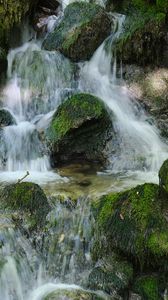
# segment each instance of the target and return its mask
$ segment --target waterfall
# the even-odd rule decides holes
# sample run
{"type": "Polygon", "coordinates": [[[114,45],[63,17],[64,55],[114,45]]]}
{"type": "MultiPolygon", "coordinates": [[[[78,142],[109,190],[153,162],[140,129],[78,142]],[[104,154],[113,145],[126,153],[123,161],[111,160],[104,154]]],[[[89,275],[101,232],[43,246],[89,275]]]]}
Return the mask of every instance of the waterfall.
{"type": "MultiPolygon", "coordinates": [[[[117,54],[112,53],[113,42],[121,34],[124,16],[116,15],[116,32],[105,41],[97,50],[90,61],[79,64],[80,70],[79,79],[75,80],[75,69],[73,64],[59,53],[41,50],[41,44],[33,41],[26,43],[21,47],[10,51],[8,58],[8,82],[1,95],[2,106],[11,111],[17,123],[0,129],[0,137],[3,141],[0,147],[0,153],[3,153],[3,161],[0,165],[1,176],[0,180],[5,182],[16,180],[25,175],[26,170],[30,172],[30,180],[41,183],[49,181],[64,180],[56,172],[52,171],[47,150],[43,144],[42,136],[43,132],[50,122],[54,112],[63,99],[77,91],[89,92],[101,98],[110,112],[117,139],[117,145],[111,146],[113,154],[109,157],[108,173],[119,173],[130,172],[134,174],[138,171],[140,176],[146,177],[154,182],[154,177],[163,161],[168,157],[168,146],[162,142],[157,128],[148,122],[148,117],[140,106],[130,96],[122,78],[122,69],[119,76],[117,70],[117,54]]],[[[40,256],[31,244],[12,223],[0,224],[0,300],[42,300],[47,294],[56,289],[80,289],[76,284],[82,285],[82,281],[91,267],[90,250],[92,239],[93,221],[90,214],[89,199],[82,199],[76,204],[69,202],[57,205],[48,217],[48,237],[45,238],[43,251],[40,256]]],[[[70,2],[65,0],[65,4],[70,2]]]]}
{"type": "Polygon", "coordinates": [[[7,108],[12,114],[16,120],[16,124],[5,127],[1,130],[1,138],[3,141],[0,148],[3,158],[3,163],[1,163],[1,171],[2,173],[1,180],[6,181],[15,180],[24,176],[25,172],[29,171],[30,175],[27,179],[42,183],[47,181],[64,180],[59,175],[51,171],[50,163],[46,147],[43,143],[43,132],[49,123],[55,110],[63,99],[70,93],[73,88],[74,80],[74,72],[72,64],[65,58],[61,54],[57,53],[42,51],[40,47],[37,43],[31,42],[25,44],[21,47],[10,51],[8,58],[8,85],[3,89],[2,98],[3,107],[7,108]]]}
{"type": "Polygon", "coordinates": [[[76,80],[76,67],[66,58],[58,52],[50,52],[41,50],[41,42],[31,41],[18,48],[11,50],[8,56],[8,82],[2,93],[2,101],[3,107],[11,111],[16,120],[16,125],[8,126],[1,130],[1,140],[3,136],[3,143],[1,143],[0,152],[3,153],[3,161],[0,165],[1,172],[3,172],[3,181],[15,180],[23,176],[28,170],[31,176],[27,179],[40,182],[61,179],[60,176],[51,170],[48,152],[43,142],[43,132],[50,122],[54,112],[62,101],[69,95],[77,91],[89,92],[101,98],[111,113],[113,126],[116,136],[117,143],[111,147],[112,154],[109,159],[108,173],[112,173],[139,172],[139,175],[148,174],[146,177],[153,181],[155,181],[157,171],[162,163],[168,156],[167,145],[162,142],[157,128],[148,122],[148,117],[140,106],[135,100],[131,98],[122,77],[122,69],[118,73],[117,58],[117,54],[113,49],[113,45],[115,41],[120,35],[123,29],[123,25],[125,18],[123,15],[114,14],[116,26],[115,31],[97,50],[90,61],[85,63],[79,64],[80,70],[79,80],[76,80]]]}
{"type": "Polygon", "coordinates": [[[116,14],[117,27],[117,31],[102,44],[97,50],[90,61],[83,64],[81,66],[79,85],[79,90],[92,93],[102,99],[109,110],[112,114],[112,120],[114,128],[118,141],[116,149],[113,149],[113,153],[109,167],[109,172],[116,173],[127,171],[142,171],[141,175],[146,173],[146,176],[149,180],[149,172],[151,175],[150,180],[154,181],[154,173],[158,172],[159,168],[163,162],[168,156],[168,146],[162,142],[157,128],[149,123],[147,115],[137,102],[130,97],[128,90],[122,78],[122,70],[117,73],[117,59],[115,51],[113,53],[113,44],[122,32],[123,24],[125,16],[116,14]]]}

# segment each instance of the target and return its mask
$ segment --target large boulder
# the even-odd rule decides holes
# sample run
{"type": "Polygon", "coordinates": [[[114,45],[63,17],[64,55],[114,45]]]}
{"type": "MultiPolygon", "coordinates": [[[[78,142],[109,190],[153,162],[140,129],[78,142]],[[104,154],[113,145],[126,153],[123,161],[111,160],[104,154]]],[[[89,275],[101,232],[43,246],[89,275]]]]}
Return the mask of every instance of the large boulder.
{"type": "Polygon", "coordinates": [[[66,7],[63,20],[53,32],[49,34],[43,44],[43,48],[47,50],[59,50],[66,56],[70,58],[74,61],[88,60],[92,56],[94,52],[97,48],[111,32],[111,22],[109,17],[103,8],[97,5],[92,3],[80,2],[74,2],[66,7]]]}
{"type": "Polygon", "coordinates": [[[1,191],[0,196],[0,205],[1,209],[5,209],[7,211],[20,212],[20,220],[18,217],[14,220],[18,223],[24,219],[26,223],[27,229],[31,230],[35,228],[41,228],[45,223],[45,219],[50,209],[50,207],[48,203],[47,198],[42,189],[37,184],[29,182],[19,182],[21,183],[12,184],[7,186],[1,191]]]}
{"type": "MultiPolygon", "coordinates": [[[[152,20],[151,18],[148,22],[148,19],[144,25],[142,21],[140,28],[135,22],[135,28],[132,28],[132,22],[130,19],[131,25],[126,27],[126,31],[121,35],[119,39],[116,43],[116,49],[118,56],[122,61],[124,63],[141,65],[145,66],[146,65],[163,65],[163,58],[165,64],[165,58],[163,54],[166,49],[166,34],[165,15],[160,14],[160,19],[152,20]]],[[[168,65],[168,61],[166,58],[166,65],[168,65]]],[[[143,16],[139,17],[140,21],[143,16]]]]}
{"type": "Polygon", "coordinates": [[[102,197],[94,202],[93,203],[93,212],[99,229],[100,235],[98,239],[102,237],[106,237],[106,242],[103,240],[102,246],[96,247],[100,257],[102,251],[110,253],[111,249],[116,249],[131,259],[137,267],[143,269],[145,263],[145,270],[148,266],[160,269],[157,266],[161,266],[166,269],[168,268],[167,262],[168,254],[168,230],[167,213],[168,209],[167,194],[160,193],[160,189],[158,185],[152,184],[144,184],[120,193],[112,193],[102,197]]]}
{"type": "Polygon", "coordinates": [[[51,153],[51,158],[53,165],[55,165],[72,161],[86,160],[97,161],[104,163],[107,157],[106,149],[107,142],[113,137],[112,123],[109,115],[102,101],[98,98],[89,94],[84,94],[77,94],[71,97],[61,104],[54,115],[51,123],[46,133],[48,141],[50,145],[51,153]]]}
{"type": "Polygon", "coordinates": [[[143,1],[132,0],[118,1],[108,0],[107,4],[115,8],[119,12],[123,14],[127,15],[124,25],[124,29],[118,40],[116,44],[117,57],[121,59],[123,63],[142,65],[160,65],[164,63],[168,65],[167,52],[168,41],[167,38],[167,17],[168,5],[167,1],[149,1],[141,0],[143,1]]]}

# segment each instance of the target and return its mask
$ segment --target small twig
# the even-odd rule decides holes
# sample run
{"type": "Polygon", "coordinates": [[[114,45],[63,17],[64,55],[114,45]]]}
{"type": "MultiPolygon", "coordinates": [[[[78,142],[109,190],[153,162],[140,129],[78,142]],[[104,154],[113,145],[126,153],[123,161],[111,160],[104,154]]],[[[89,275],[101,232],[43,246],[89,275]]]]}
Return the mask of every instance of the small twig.
{"type": "Polygon", "coordinates": [[[19,178],[17,183],[21,183],[19,182],[23,181],[23,179],[24,179],[28,176],[30,175],[29,171],[27,171],[26,175],[20,179],[19,178]]]}

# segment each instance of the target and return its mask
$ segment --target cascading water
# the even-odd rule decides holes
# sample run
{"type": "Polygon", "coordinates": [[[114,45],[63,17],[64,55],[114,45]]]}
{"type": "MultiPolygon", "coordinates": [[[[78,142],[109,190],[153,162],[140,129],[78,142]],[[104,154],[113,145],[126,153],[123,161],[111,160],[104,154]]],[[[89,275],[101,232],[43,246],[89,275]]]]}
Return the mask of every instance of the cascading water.
{"type": "Polygon", "coordinates": [[[113,44],[122,32],[123,24],[125,17],[121,15],[116,15],[117,25],[117,31],[102,44],[97,50],[90,61],[83,64],[81,68],[79,87],[80,90],[90,92],[101,98],[112,113],[112,121],[117,137],[117,147],[115,152],[116,154],[112,156],[110,165],[109,166],[109,172],[116,173],[127,171],[141,171],[148,174],[148,180],[154,180],[154,173],[156,173],[164,160],[168,157],[168,146],[161,141],[157,128],[149,123],[147,116],[141,107],[137,104],[135,100],[130,98],[128,91],[122,79],[122,68],[120,72],[120,77],[117,73],[117,61],[115,53],[112,55],[113,44]],[[151,176],[149,176],[149,172],[151,172],[151,176]]]}

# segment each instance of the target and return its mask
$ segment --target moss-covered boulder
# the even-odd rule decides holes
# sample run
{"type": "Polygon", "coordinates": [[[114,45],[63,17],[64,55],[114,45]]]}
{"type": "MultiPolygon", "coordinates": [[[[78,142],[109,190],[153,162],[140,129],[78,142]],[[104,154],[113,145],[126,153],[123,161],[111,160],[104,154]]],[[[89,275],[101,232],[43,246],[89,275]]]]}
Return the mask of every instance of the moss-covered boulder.
{"type": "MultiPolygon", "coordinates": [[[[167,41],[166,37],[167,33],[167,19],[166,10],[160,5],[156,5],[155,1],[136,0],[126,1],[121,1],[117,7],[119,12],[125,13],[127,16],[126,20],[124,24],[124,30],[119,39],[116,43],[116,50],[123,63],[134,63],[138,65],[147,65],[152,64],[156,65],[165,63],[165,57],[164,52],[167,51],[167,41]]],[[[166,3],[164,8],[168,7],[166,3]]],[[[168,65],[168,59],[166,59],[167,63],[168,65]]]]}
{"type": "Polygon", "coordinates": [[[125,260],[124,260],[113,253],[110,256],[106,257],[104,257],[97,262],[95,266],[92,270],[89,275],[88,282],[88,286],[90,289],[97,290],[102,290],[106,292],[111,295],[114,294],[118,293],[121,295],[124,291],[129,285],[133,278],[133,269],[132,265],[125,260]]]}
{"type": "Polygon", "coordinates": [[[0,109],[0,128],[7,126],[13,125],[16,124],[16,121],[9,111],[5,109],[0,109]]]}
{"type": "Polygon", "coordinates": [[[46,196],[41,188],[37,184],[29,182],[22,182],[20,183],[12,184],[5,187],[0,193],[0,208],[9,211],[19,211],[21,219],[16,218],[14,221],[19,222],[22,218],[26,220],[26,224],[22,224],[28,227],[26,228],[30,230],[36,228],[40,228],[44,225],[46,217],[50,209],[46,196]]]}
{"type": "Polygon", "coordinates": [[[162,165],[159,171],[159,183],[161,188],[166,190],[167,193],[168,191],[168,160],[166,160],[162,165]]]}
{"type": "Polygon", "coordinates": [[[46,300],[101,300],[105,298],[94,293],[85,291],[86,290],[71,288],[73,289],[58,289],[50,294],[43,299],[46,300]]]}
{"type": "Polygon", "coordinates": [[[66,7],[63,20],[53,32],[49,34],[43,44],[44,49],[49,50],[59,50],[66,56],[70,58],[74,61],[88,60],[93,54],[96,49],[111,32],[111,22],[108,15],[103,8],[97,5],[92,3],[80,2],[74,2],[66,7]]]}
{"type": "Polygon", "coordinates": [[[153,275],[149,275],[145,276],[142,276],[137,278],[134,283],[133,288],[134,291],[139,294],[142,298],[142,300],[161,300],[162,298],[160,294],[159,293],[159,281],[157,277],[153,275]]]}
{"type": "Polygon", "coordinates": [[[109,194],[101,198],[93,203],[93,211],[99,230],[106,238],[106,244],[104,241],[104,250],[99,247],[99,256],[101,256],[102,252],[109,252],[114,248],[131,258],[135,265],[143,269],[144,264],[145,262],[145,269],[148,266],[154,267],[161,266],[167,270],[168,246],[168,224],[166,216],[168,208],[167,194],[163,195],[160,191],[159,186],[154,184],[145,184],[124,192],[109,194]]]}
{"type": "Polygon", "coordinates": [[[51,150],[51,160],[54,165],[72,161],[87,160],[105,162],[107,154],[105,150],[108,140],[113,137],[112,123],[108,113],[102,101],[98,98],[89,94],[80,94],[77,94],[71,97],[61,104],[54,115],[46,134],[51,150]]]}

